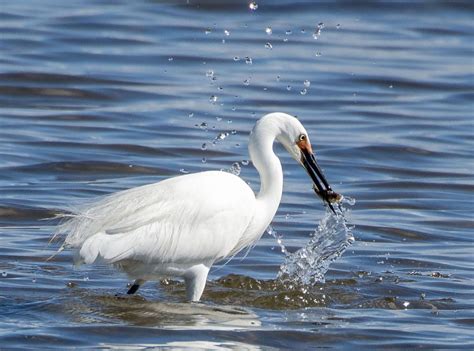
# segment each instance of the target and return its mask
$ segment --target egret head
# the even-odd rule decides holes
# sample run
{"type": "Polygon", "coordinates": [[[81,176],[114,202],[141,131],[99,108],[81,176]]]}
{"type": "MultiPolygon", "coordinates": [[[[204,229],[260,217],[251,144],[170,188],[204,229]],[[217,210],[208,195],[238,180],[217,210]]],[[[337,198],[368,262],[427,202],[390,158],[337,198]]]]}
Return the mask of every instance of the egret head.
{"type": "Polygon", "coordinates": [[[283,114],[282,115],[284,122],[280,134],[277,138],[294,159],[304,167],[313,182],[313,188],[318,196],[324,201],[326,202],[333,212],[335,212],[332,203],[340,200],[341,196],[332,190],[317,162],[314,154],[312,148],[308,134],[306,130],[298,119],[289,115],[283,114]]]}

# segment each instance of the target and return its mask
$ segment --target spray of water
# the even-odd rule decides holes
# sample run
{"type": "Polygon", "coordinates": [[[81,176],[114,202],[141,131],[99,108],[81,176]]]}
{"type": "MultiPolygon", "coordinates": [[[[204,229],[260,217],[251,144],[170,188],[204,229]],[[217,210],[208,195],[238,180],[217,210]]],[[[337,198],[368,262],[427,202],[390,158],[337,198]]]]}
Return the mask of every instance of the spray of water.
{"type": "Polygon", "coordinates": [[[288,252],[282,242],[282,237],[271,227],[267,230],[269,234],[275,237],[282,251],[285,255],[285,260],[281,266],[278,275],[278,279],[284,283],[300,285],[313,285],[316,283],[324,282],[326,273],[331,263],[341,256],[346,249],[355,241],[352,232],[353,226],[348,225],[346,218],[350,210],[344,205],[353,206],[356,200],[344,197],[340,203],[336,207],[336,214],[332,213],[328,208],[324,217],[319,223],[309,242],[303,247],[293,253],[288,252]]]}

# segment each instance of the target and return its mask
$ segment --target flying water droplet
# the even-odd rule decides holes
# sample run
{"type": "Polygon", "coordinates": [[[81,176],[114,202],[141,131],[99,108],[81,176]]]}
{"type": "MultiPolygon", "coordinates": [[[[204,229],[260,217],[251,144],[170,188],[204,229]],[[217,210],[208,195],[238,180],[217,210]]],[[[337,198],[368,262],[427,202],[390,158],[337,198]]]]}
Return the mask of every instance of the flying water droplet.
{"type": "Polygon", "coordinates": [[[240,57],[238,56],[234,56],[233,59],[235,61],[239,61],[240,59],[240,57]]]}
{"type": "Polygon", "coordinates": [[[225,36],[230,36],[230,31],[229,31],[225,29],[224,32],[225,36]]]}
{"type": "Polygon", "coordinates": [[[272,28],[270,27],[266,27],[265,31],[267,35],[272,35],[272,28]]]}
{"type": "Polygon", "coordinates": [[[7,277],[8,275],[8,273],[4,271],[3,273],[2,271],[2,277],[7,277]]]}
{"type": "Polygon", "coordinates": [[[214,78],[214,72],[213,70],[210,70],[206,71],[206,77],[212,78],[213,76],[214,78]]]}
{"type": "Polygon", "coordinates": [[[208,126],[206,122],[203,122],[199,125],[197,126],[201,129],[207,129],[207,125],[208,126]]]}
{"type": "Polygon", "coordinates": [[[217,96],[213,95],[209,98],[209,101],[210,103],[215,104],[217,102],[218,98],[217,96]]]}
{"type": "Polygon", "coordinates": [[[241,163],[244,167],[245,166],[249,165],[250,161],[248,160],[242,160],[241,163]]]}
{"type": "Polygon", "coordinates": [[[204,156],[201,161],[202,163],[206,163],[207,161],[207,160],[204,156]]]}
{"type": "Polygon", "coordinates": [[[223,140],[229,136],[229,133],[227,132],[222,132],[218,134],[213,141],[214,146],[217,142],[218,142],[223,140]]]}
{"type": "Polygon", "coordinates": [[[292,33],[292,31],[290,30],[286,30],[285,33],[287,35],[291,35],[292,33]]]}
{"type": "Polygon", "coordinates": [[[243,84],[247,86],[250,85],[250,79],[245,79],[243,82],[243,84]]]}
{"type": "Polygon", "coordinates": [[[189,119],[190,118],[194,117],[194,112],[193,114],[192,112],[188,114],[189,119]]]}
{"type": "Polygon", "coordinates": [[[278,75],[277,74],[276,81],[279,82],[281,77],[278,75]]]}
{"type": "Polygon", "coordinates": [[[336,26],[336,29],[340,29],[341,27],[340,23],[339,25],[338,23],[336,26]]]}
{"type": "Polygon", "coordinates": [[[204,32],[206,35],[210,34],[212,32],[211,28],[206,28],[204,32]]]}
{"type": "Polygon", "coordinates": [[[291,91],[292,88],[291,85],[287,85],[286,89],[289,91],[291,91]]]}
{"type": "Polygon", "coordinates": [[[222,118],[218,116],[216,116],[216,119],[218,122],[222,121],[222,118]]]}
{"type": "Polygon", "coordinates": [[[239,163],[238,162],[234,162],[231,167],[230,167],[228,171],[233,174],[237,176],[240,175],[241,171],[241,167],[239,163]]]}
{"type": "Polygon", "coordinates": [[[204,150],[202,151],[207,150],[207,144],[205,143],[204,142],[201,146],[201,150],[204,150]]]}
{"type": "Polygon", "coordinates": [[[407,308],[408,308],[408,307],[410,304],[410,302],[406,301],[404,301],[403,304],[404,307],[407,308]]]}
{"type": "Polygon", "coordinates": [[[169,57],[168,60],[169,62],[170,60],[170,62],[174,60],[173,57],[169,57]]]}
{"type": "Polygon", "coordinates": [[[254,1],[253,1],[249,3],[249,9],[253,11],[256,11],[258,8],[258,4],[254,1]]]}
{"type": "Polygon", "coordinates": [[[303,34],[307,33],[306,32],[306,31],[303,27],[301,30],[302,35],[303,34]]]}
{"type": "Polygon", "coordinates": [[[316,52],[315,55],[317,57],[321,56],[321,52],[316,52]]]}
{"type": "Polygon", "coordinates": [[[189,172],[189,171],[183,168],[182,168],[178,171],[180,171],[180,173],[184,174],[188,174],[189,172]]]}
{"type": "Polygon", "coordinates": [[[309,88],[311,84],[312,83],[308,80],[304,80],[304,82],[303,83],[306,88],[309,88]]]}
{"type": "Polygon", "coordinates": [[[233,135],[237,134],[237,132],[234,128],[234,130],[231,130],[231,134],[233,135]]]}
{"type": "Polygon", "coordinates": [[[319,39],[322,30],[325,26],[323,22],[320,22],[317,26],[314,33],[313,32],[313,37],[315,40],[319,39]]]}
{"type": "Polygon", "coordinates": [[[271,50],[273,47],[271,43],[267,42],[265,45],[265,49],[266,48],[271,50]]]}
{"type": "Polygon", "coordinates": [[[253,62],[251,57],[247,56],[246,58],[245,56],[245,63],[251,65],[253,62]]]}

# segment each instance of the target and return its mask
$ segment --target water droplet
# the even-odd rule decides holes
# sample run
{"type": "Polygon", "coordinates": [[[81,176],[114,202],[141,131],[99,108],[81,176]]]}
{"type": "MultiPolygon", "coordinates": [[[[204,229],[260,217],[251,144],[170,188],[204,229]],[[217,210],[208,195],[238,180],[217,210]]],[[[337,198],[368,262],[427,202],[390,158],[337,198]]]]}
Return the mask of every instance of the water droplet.
{"type": "Polygon", "coordinates": [[[393,89],[393,85],[389,85],[389,88],[392,89],[393,89]]]}
{"type": "Polygon", "coordinates": [[[205,143],[204,142],[201,146],[201,150],[207,150],[207,144],[205,143]]]}
{"type": "Polygon", "coordinates": [[[32,283],[36,283],[36,278],[33,278],[32,281],[32,283]]]}
{"type": "Polygon", "coordinates": [[[7,277],[8,275],[8,273],[4,271],[3,273],[2,271],[2,277],[7,277]]]}
{"type": "Polygon", "coordinates": [[[403,305],[406,309],[410,304],[410,302],[406,301],[404,303],[403,301],[403,305]]]}
{"type": "Polygon", "coordinates": [[[189,172],[189,171],[183,168],[182,167],[179,171],[181,172],[179,173],[188,174],[189,172]]]}
{"type": "Polygon", "coordinates": [[[214,72],[213,70],[210,70],[206,71],[206,77],[210,77],[210,78],[214,76],[214,72]]]}
{"type": "Polygon", "coordinates": [[[230,120],[227,120],[227,123],[230,124],[232,123],[232,120],[228,119],[230,120]]]}
{"type": "Polygon", "coordinates": [[[65,285],[69,288],[72,288],[76,286],[78,284],[75,283],[70,281],[71,282],[69,282],[65,285]]]}
{"type": "Polygon", "coordinates": [[[378,282],[382,282],[383,281],[383,277],[378,277],[378,279],[377,277],[375,281],[378,282]]]}
{"type": "Polygon", "coordinates": [[[216,140],[223,140],[230,134],[227,132],[222,132],[220,133],[219,133],[215,139],[216,140]]]}
{"type": "Polygon", "coordinates": [[[285,33],[287,35],[291,35],[292,33],[292,31],[290,30],[286,30],[285,33]]]}
{"type": "Polygon", "coordinates": [[[194,117],[194,112],[193,114],[192,112],[188,114],[189,119],[190,118],[194,117]]]}
{"type": "Polygon", "coordinates": [[[239,61],[240,59],[240,57],[238,56],[234,56],[233,59],[235,61],[239,61]]]}
{"type": "Polygon", "coordinates": [[[170,61],[173,61],[173,57],[169,57],[168,60],[168,61],[172,62],[170,61]]]}
{"type": "Polygon", "coordinates": [[[271,27],[267,27],[265,30],[266,34],[268,35],[272,35],[272,28],[271,27]]]}
{"type": "Polygon", "coordinates": [[[301,95],[306,95],[307,93],[307,89],[305,88],[303,88],[300,92],[301,95]]]}
{"type": "Polygon", "coordinates": [[[230,166],[229,172],[237,176],[240,175],[241,171],[241,168],[239,163],[238,162],[234,162],[231,167],[230,166]]]}
{"type": "Polygon", "coordinates": [[[210,103],[215,104],[217,102],[218,98],[217,96],[213,95],[209,98],[209,101],[210,103]]]}
{"type": "Polygon", "coordinates": [[[225,44],[226,43],[225,39],[222,39],[222,44],[225,44]]]}
{"type": "Polygon", "coordinates": [[[291,91],[292,88],[291,85],[287,85],[286,89],[289,91],[291,91]]]}
{"type": "Polygon", "coordinates": [[[317,57],[321,56],[321,52],[316,52],[315,55],[317,57]]]}
{"type": "Polygon", "coordinates": [[[233,135],[237,134],[237,132],[234,128],[234,130],[231,130],[231,134],[233,135]]]}
{"type": "Polygon", "coordinates": [[[302,28],[301,31],[302,34],[305,34],[306,32],[304,28],[302,28]]]}
{"type": "Polygon", "coordinates": [[[207,123],[206,122],[202,122],[199,126],[200,129],[207,129],[207,123]]]}
{"type": "Polygon", "coordinates": [[[273,47],[271,43],[267,42],[265,45],[265,49],[266,48],[271,50],[273,47]]]}
{"type": "Polygon", "coordinates": [[[280,76],[278,74],[276,78],[277,82],[281,81],[280,80],[280,76]]]}
{"type": "Polygon", "coordinates": [[[243,84],[247,86],[250,85],[250,79],[245,79],[243,82],[243,84]]]}
{"type": "Polygon", "coordinates": [[[222,121],[222,118],[218,116],[216,116],[216,119],[218,122],[222,121]]]}
{"type": "Polygon", "coordinates": [[[224,32],[224,33],[226,36],[230,36],[230,31],[229,31],[225,29],[224,32]]]}
{"type": "Polygon", "coordinates": [[[83,278],[83,281],[89,281],[89,277],[87,276],[83,278]]]}
{"type": "Polygon", "coordinates": [[[248,56],[246,57],[245,58],[245,63],[250,65],[251,64],[253,63],[252,58],[248,56]]]}
{"type": "Polygon", "coordinates": [[[253,1],[249,3],[249,9],[253,11],[256,11],[258,8],[258,4],[254,1],[253,1]]]}
{"type": "Polygon", "coordinates": [[[306,88],[310,87],[311,83],[309,80],[304,80],[304,82],[303,83],[306,88]]]}
{"type": "Polygon", "coordinates": [[[204,32],[206,35],[210,34],[212,32],[211,28],[206,28],[204,32]]]}
{"type": "Polygon", "coordinates": [[[221,91],[224,89],[220,86],[219,86],[216,88],[220,91],[221,91]]]}
{"type": "Polygon", "coordinates": [[[336,29],[340,29],[341,27],[340,23],[339,25],[338,23],[336,26],[336,29]]]}
{"type": "Polygon", "coordinates": [[[201,161],[202,163],[206,163],[207,161],[207,160],[204,156],[201,161]]]}
{"type": "Polygon", "coordinates": [[[249,165],[250,161],[248,160],[243,160],[242,159],[241,164],[245,166],[249,165]]]}

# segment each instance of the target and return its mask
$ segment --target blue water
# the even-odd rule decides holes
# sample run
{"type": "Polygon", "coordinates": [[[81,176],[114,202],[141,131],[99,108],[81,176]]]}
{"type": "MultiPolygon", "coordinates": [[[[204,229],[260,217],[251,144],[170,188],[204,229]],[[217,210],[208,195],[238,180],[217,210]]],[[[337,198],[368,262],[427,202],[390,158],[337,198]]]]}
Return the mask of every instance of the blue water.
{"type": "MultiPolygon", "coordinates": [[[[473,286],[473,148],[473,5],[468,1],[355,2],[257,1],[259,8],[252,12],[245,1],[36,1],[3,2],[0,11],[0,334],[1,348],[93,348],[166,346],[184,349],[261,348],[313,349],[317,347],[473,348],[474,303],[473,286]],[[82,200],[188,172],[229,168],[238,161],[242,176],[256,190],[259,176],[248,160],[247,139],[254,122],[265,113],[281,110],[298,116],[308,130],[319,161],[335,191],[356,199],[348,220],[356,240],[328,270],[325,281],[312,287],[290,287],[275,280],[285,257],[274,237],[265,235],[243,260],[241,256],[212,270],[201,305],[182,304],[183,284],[172,281],[145,284],[138,296],[128,299],[114,296],[127,290],[127,277],[105,266],[73,268],[70,252],[64,252],[51,261],[45,261],[58,247],[47,243],[57,222],[42,220],[82,200]]],[[[282,204],[272,224],[290,253],[308,244],[325,210],[312,191],[305,172],[278,146],[284,169],[285,183],[282,204]]]]}

